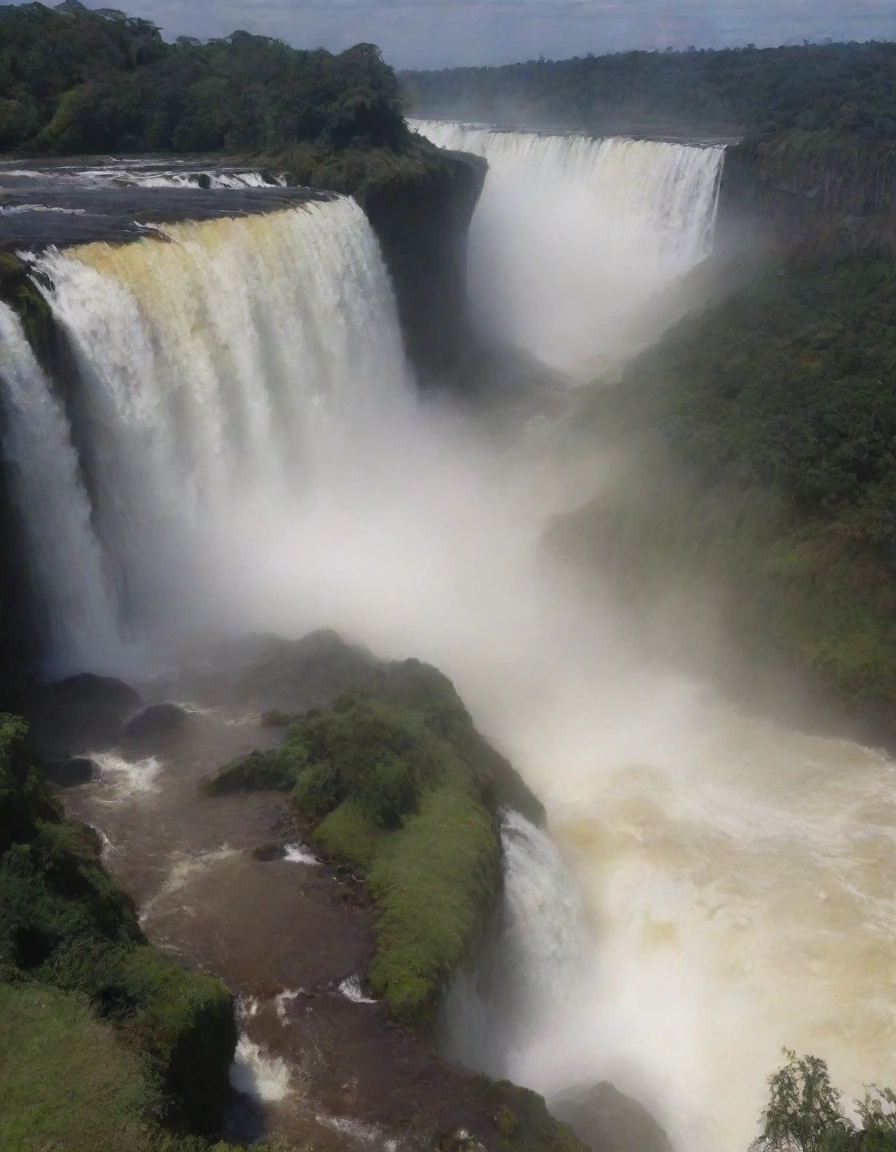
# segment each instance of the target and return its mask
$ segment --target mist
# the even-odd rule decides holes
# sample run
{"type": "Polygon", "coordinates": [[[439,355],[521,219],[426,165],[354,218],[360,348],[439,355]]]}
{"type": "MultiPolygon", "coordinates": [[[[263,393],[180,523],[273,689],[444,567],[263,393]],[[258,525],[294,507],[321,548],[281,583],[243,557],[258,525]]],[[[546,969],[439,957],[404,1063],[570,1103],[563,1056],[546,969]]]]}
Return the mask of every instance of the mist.
{"type": "Polygon", "coordinates": [[[323,3],[315,0],[122,0],[121,6],[127,13],[156,20],[169,40],[184,34],[200,37],[225,36],[239,28],[255,34],[278,37],[295,46],[340,51],[357,42],[379,43],[390,63],[403,68],[433,68],[510,63],[543,55],[557,60],[575,55],[644,49],[732,47],[753,43],[764,47],[827,37],[841,41],[891,38],[894,22],[889,5],[882,0],[847,3],[842,0],[804,0],[786,7],[764,0],[748,4],[740,0],[613,0],[596,3],[579,0],[526,0],[525,4],[509,5],[498,0],[472,0],[466,3],[442,3],[437,0],[349,0],[323,3]]]}
{"type": "Polygon", "coordinates": [[[575,380],[588,381],[627,358],[658,334],[657,296],[707,256],[711,249],[724,150],[627,139],[594,140],[584,136],[494,131],[465,125],[421,120],[414,123],[419,132],[440,146],[481,155],[489,161],[489,176],[471,228],[469,274],[472,315],[487,341],[527,351],[537,360],[575,380]]]}
{"type": "MultiPolygon", "coordinates": [[[[651,1110],[679,1152],[743,1152],[755,1135],[768,1075],[785,1044],[829,1059],[833,1078],[853,1095],[870,1079],[894,1079],[893,1022],[876,985],[893,927],[888,893],[893,862],[892,764],[857,745],[810,736],[738,710],[711,686],[656,655],[647,622],[619,604],[610,555],[575,571],[548,542],[556,520],[625,482],[637,459],[570,432],[584,381],[599,363],[624,357],[655,330],[655,295],[706,254],[718,178],[707,149],[672,158],[655,145],[622,157],[616,199],[601,200],[595,221],[583,188],[543,156],[544,182],[534,189],[518,171],[498,176],[473,227],[470,260],[482,332],[544,360],[563,404],[520,410],[497,432],[448,398],[422,397],[404,356],[389,276],[362,212],[347,200],[270,216],[167,227],[168,243],[76,249],[40,256],[46,297],[72,345],[85,390],[85,410],[71,431],[96,508],[76,548],[103,552],[111,579],[125,590],[116,643],[96,642],[94,668],[150,676],[205,652],[206,640],[266,630],[293,637],[328,626],[386,658],[419,657],[450,675],[482,731],[510,758],[547,807],[557,854],[509,853],[508,889],[519,893],[528,950],[513,975],[527,1009],[512,1024],[491,1017],[487,1046],[470,1032],[460,1041],[468,1058],[543,1093],[551,1102],[609,1081],[651,1110]],[[669,173],[692,180],[679,209],[657,214],[655,205],[677,187],[669,173]],[[538,944],[553,938],[577,942],[561,952],[538,944]],[[658,196],[631,194],[654,178],[658,196]]],[[[82,665],[84,636],[57,635],[57,667],[82,665]]],[[[68,593],[76,626],[78,590],[68,593]]],[[[62,437],[56,416],[46,435],[62,437]]]]}

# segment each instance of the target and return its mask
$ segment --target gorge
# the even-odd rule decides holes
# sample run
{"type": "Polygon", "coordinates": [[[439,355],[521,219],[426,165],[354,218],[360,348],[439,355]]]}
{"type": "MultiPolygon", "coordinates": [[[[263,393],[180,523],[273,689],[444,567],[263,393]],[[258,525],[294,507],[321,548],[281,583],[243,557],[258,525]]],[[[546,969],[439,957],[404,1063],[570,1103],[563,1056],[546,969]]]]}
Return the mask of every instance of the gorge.
{"type": "MultiPolygon", "coordinates": [[[[596,140],[416,122],[433,143],[484,156],[490,165],[469,236],[470,317],[480,341],[523,355],[544,382],[495,424],[464,399],[462,368],[448,390],[450,356],[423,352],[408,331],[413,232],[393,211],[388,241],[374,231],[376,212],[335,191],[258,188],[259,197],[297,197],[253,210],[254,188],[238,189],[240,209],[142,219],[137,239],[81,235],[57,244],[23,244],[30,209],[12,196],[0,213],[0,236],[42,312],[0,302],[3,463],[21,537],[43,679],[96,672],[132,683],[146,704],[176,704],[184,727],[144,739],[122,729],[137,703],[102,730],[64,733],[65,705],[39,696],[31,719],[46,756],[87,755],[94,779],[65,792],[66,810],[106,836],[104,859],[138,901],[143,931],[170,954],[223,977],[239,998],[241,1033],[232,1083],[256,1103],[229,1121],[231,1139],[278,1135],[327,1147],[432,1146],[435,1135],[402,1128],[419,1089],[451,1148],[578,1148],[571,1134],[532,1120],[501,1077],[536,1091],[594,1152],[742,1152],[754,1138],[768,1074],[784,1045],[821,1054],[848,1093],[894,1079],[892,981],[893,762],[880,752],[733,704],[709,680],[656,655],[652,620],[620,595],[610,562],[571,568],[551,542],[556,524],[629,479],[629,445],[592,435],[580,407],[595,376],[608,385],[676,314],[669,302],[712,252],[724,149],[629,139],[596,140]],[[232,758],[279,749],[282,731],[258,723],[271,708],[313,724],[343,694],[369,689],[413,656],[450,676],[480,732],[521,774],[526,791],[488,800],[503,853],[503,904],[452,981],[437,1026],[444,1053],[500,1082],[477,1104],[469,1080],[389,1026],[366,975],[374,912],[346,873],[272,792],[209,796],[199,786],[232,758]],[[381,1075],[378,1060],[391,1070],[405,1062],[427,1091],[381,1075]],[[625,1106],[611,1122],[606,1083],[653,1115],[625,1106]],[[529,788],[547,810],[547,830],[527,811],[529,788]],[[252,856],[269,839],[277,859],[252,856]]],[[[463,162],[446,230],[462,231],[483,168],[463,162]]],[[[453,245],[444,276],[455,302],[462,256],[453,245]]],[[[217,189],[180,189],[205,201],[217,189]]]]}

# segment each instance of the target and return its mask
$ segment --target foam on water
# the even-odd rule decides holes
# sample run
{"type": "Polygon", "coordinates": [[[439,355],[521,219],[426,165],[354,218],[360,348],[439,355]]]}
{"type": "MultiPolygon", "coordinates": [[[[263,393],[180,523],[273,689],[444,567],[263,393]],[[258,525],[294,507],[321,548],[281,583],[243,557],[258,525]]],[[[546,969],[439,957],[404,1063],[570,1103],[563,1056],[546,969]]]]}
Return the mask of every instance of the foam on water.
{"type": "Polygon", "coordinates": [[[277,1102],[286,1098],[291,1092],[290,1072],[284,1060],[271,1056],[243,1032],[239,1037],[233,1063],[230,1070],[230,1083],[235,1090],[265,1103],[277,1102]]]}
{"type": "Polygon", "coordinates": [[[286,990],[276,996],[274,1002],[277,1015],[281,1022],[285,1025],[288,1021],[288,1006],[294,1002],[302,993],[302,989],[296,990],[286,990]]]}
{"type": "Polygon", "coordinates": [[[376,999],[367,996],[364,991],[360,978],[356,975],[352,975],[340,983],[339,988],[340,993],[347,999],[358,1004],[372,1004],[377,1003],[376,999]]]}
{"type": "Polygon", "coordinates": [[[307,865],[316,865],[321,864],[319,860],[310,849],[301,844],[295,844],[293,845],[287,845],[285,849],[285,860],[292,863],[307,865]]]}
{"type": "Polygon", "coordinates": [[[219,865],[240,855],[239,851],[225,844],[219,848],[202,853],[195,854],[179,853],[173,856],[170,868],[166,879],[155,895],[146,902],[141,910],[140,919],[142,923],[149,920],[159,907],[173,896],[183,892],[188,886],[193,878],[219,865]]]}
{"type": "Polygon", "coordinates": [[[102,798],[111,803],[117,803],[133,797],[136,794],[156,792],[158,778],[163,766],[161,759],[153,757],[137,760],[130,760],[115,753],[107,752],[89,753],[89,757],[96,765],[99,772],[101,786],[109,793],[102,798]]]}

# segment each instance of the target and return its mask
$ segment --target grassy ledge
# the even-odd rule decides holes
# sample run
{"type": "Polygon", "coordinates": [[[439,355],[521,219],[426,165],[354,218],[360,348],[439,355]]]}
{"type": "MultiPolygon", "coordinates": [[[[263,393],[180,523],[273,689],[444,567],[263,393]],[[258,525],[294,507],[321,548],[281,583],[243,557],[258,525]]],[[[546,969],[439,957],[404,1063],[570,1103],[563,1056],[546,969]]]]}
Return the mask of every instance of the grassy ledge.
{"type": "Polygon", "coordinates": [[[429,1027],[442,990],[469,947],[478,926],[497,900],[500,888],[500,845],[494,815],[500,804],[513,804],[534,820],[543,819],[543,810],[511,767],[480,737],[451,683],[438,671],[413,660],[385,667],[370,694],[340,697],[328,711],[311,713],[288,728],[282,748],[271,754],[256,753],[226,768],[206,786],[211,795],[257,787],[290,790],[294,806],[311,824],[310,839],[326,856],[362,871],[380,914],[376,929],[376,952],[368,975],[373,989],[387,1004],[394,1019],[417,1031],[429,1027]]]}

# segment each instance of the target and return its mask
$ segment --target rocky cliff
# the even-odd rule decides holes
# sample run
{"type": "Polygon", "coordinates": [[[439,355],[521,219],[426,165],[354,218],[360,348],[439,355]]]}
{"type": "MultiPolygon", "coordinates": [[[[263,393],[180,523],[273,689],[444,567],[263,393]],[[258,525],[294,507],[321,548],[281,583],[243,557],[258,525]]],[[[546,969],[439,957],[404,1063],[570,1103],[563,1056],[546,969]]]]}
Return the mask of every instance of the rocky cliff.
{"type": "Polygon", "coordinates": [[[343,153],[322,161],[312,153],[297,152],[265,161],[285,166],[292,179],[312,187],[352,195],[364,209],[376,233],[393,280],[408,355],[423,387],[450,379],[463,364],[471,347],[465,281],[467,232],[487,175],[487,162],[480,157],[439,149],[419,137],[402,156],[379,151],[343,153]]]}
{"type": "Polygon", "coordinates": [[[800,253],[896,243],[896,148],[892,141],[868,141],[859,136],[832,132],[805,132],[794,130],[771,137],[751,137],[729,150],[721,193],[719,222],[721,240],[735,239],[747,229],[751,241],[758,234],[775,249],[800,253]]]}

